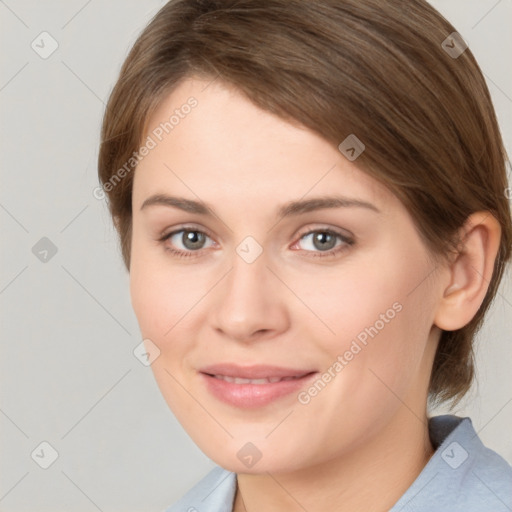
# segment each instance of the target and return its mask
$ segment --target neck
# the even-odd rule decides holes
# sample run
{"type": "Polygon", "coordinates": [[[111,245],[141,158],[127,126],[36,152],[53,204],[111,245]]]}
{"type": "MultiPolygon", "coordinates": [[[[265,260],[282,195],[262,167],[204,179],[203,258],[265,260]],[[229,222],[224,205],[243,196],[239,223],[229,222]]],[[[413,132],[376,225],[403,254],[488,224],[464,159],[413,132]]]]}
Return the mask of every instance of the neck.
{"type": "Polygon", "coordinates": [[[388,425],[366,444],[322,463],[290,473],[237,474],[237,489],[234,501],[233,512],[256,512],[262,510],[269,512],[314,512],[328,510],[339,512],[350,511],[381,512],[388,511],[411,485],[423,469],[434,452],[428,433],[428,424],[426,412],[422,418],[417,417],[403,406],[388,425]]]}

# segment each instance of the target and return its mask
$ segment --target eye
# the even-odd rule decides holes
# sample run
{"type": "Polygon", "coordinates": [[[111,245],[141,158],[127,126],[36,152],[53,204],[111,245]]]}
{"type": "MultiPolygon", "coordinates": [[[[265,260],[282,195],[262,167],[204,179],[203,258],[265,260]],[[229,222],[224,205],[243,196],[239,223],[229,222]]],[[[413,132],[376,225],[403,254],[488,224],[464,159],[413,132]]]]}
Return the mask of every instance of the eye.
{"type": "Polygon", "coordinates": [[[210,238],[205,232],[192,228],[181,228],[183,229],[176,230],[162,236],[159,241],[163,243],[166,250],[179,257],[194,257],[200,250],[205,248],[204,246],[205,240],[210,238]],[[172,242],[170,244],[164,243],[168,241],[172,242]],[[179,248],[180,244],[184,249],[179,248]]]}
{"type": "Polygon", "coordinates": [[[347,249],[354,244],[354,240],[346,235],[331,229],[318,229],[316,230],[312,230],[301,236],[299,242],[303,240],[307,240],[306,244],[304,244],[307,252],[312,252],[311,256],[316,257],[328,257],[343,251],[347,249]],[[340,243],[336,244],[339,239],[340,243]]]}
{"type": "MultiPolygon", "coordinates": [[[[302,235],[297,243],[291,248],[294,248],[301,240],[306,240],[306,252],[311,253],[310,256],[317,257],[327,257],[332,256],[346,250],[355,243],[351,237],[328,228],[324,229],[311,230],[302,235]]],[[[201,230],[190,227],[182,227],[182,228],[163,235],[159,240],[164,246],[165,250],[178,257],[193,257],[198,256],[202,249],[206,249],[205,244],[206,240],[211,239],[208,234],[201,230]]]]}

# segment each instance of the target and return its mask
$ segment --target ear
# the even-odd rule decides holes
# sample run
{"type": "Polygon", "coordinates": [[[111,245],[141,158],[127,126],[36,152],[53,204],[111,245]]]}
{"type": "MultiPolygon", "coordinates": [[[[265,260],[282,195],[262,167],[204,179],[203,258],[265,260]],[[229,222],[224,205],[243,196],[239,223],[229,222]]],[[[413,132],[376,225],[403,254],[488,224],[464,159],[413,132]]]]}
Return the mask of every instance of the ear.
{"type": "Polygon", "coordinates": [[[481,211],[469,216],[460,232],[461,240],[461,246],[456,256],[449,265],[448,282],[444,284],[443,294],[439,302],[434,321],[435,325],[444,330],[450,331],[459,329],[467,325],[476,314],[486,295],[492,275],[501,237],[501,226],[491,212],[481,211]]]}

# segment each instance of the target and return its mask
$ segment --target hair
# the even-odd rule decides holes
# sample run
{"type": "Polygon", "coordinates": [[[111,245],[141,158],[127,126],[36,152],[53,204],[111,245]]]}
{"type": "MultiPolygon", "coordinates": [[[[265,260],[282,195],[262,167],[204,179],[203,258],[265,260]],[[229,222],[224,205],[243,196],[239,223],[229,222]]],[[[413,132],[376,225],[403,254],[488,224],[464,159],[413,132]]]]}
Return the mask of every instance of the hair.
{"type": "Polygon", "coordinates": [[[470,388],[475,374],[473,341],[497,290],[512,248],[512,220],[507,196],[506,154],[488,88],[470,48],[458,56],[450,55],[443,46],[456,29],[425,0],[173,0],[164,5],[138,37],[122,66],[104,113],[98,172],[119,237],[124,263],[129,272],[132,222],[131,198],[137,151],[145,137],[149,118],[163,99],[186,78],[214,78],[244,94],[255,105],[287,121],[307,127],[336,146],[353,133],[366,145],[355,165],[390,189],[405,206],[430,253],[444,259],[457,245],[457,234],[471,213],[488,210],[498,220],[502,231],[500,244],[487,294],[474,318],[460,330],[442,331],[434,361],[429,388],[429,400],[436,404],[447,401],[458,403],[470,388]]]}

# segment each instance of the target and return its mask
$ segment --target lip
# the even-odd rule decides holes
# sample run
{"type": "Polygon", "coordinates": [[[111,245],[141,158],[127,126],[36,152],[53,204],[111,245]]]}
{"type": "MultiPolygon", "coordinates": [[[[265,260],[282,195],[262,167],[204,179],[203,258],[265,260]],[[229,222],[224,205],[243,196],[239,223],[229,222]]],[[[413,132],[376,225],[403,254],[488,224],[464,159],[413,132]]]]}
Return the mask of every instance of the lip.
{"type": "Polygon", "coordinates": [[[318,372],[311,370],[294,369],[274,366],[260,365],[242,367],[231,364],[221,364],[202,368],[199,373],[209,392],[215,397],[223,402],[239,408],[255,408],[262,407],[271,403],[303,388],[318,372]],[[269,383],[257,384],[228,382],[213,375],[221,375],[229,377],[251,379],[295,377],[293,379],[269,383]]]}
{"type": "Polygon", "coordinates": [[[277,377],[281,378],[288,377],[298,377],[316,371],[312,369],[305,369],[289,368],[270,365],[262,365],[242,366],[231,363],[222,363],[220,364],[212,365],[201,368],[199,372],[212,375],[222,375],[230,377],[240,378],[255,379],[271,377],[277,377]]]}

